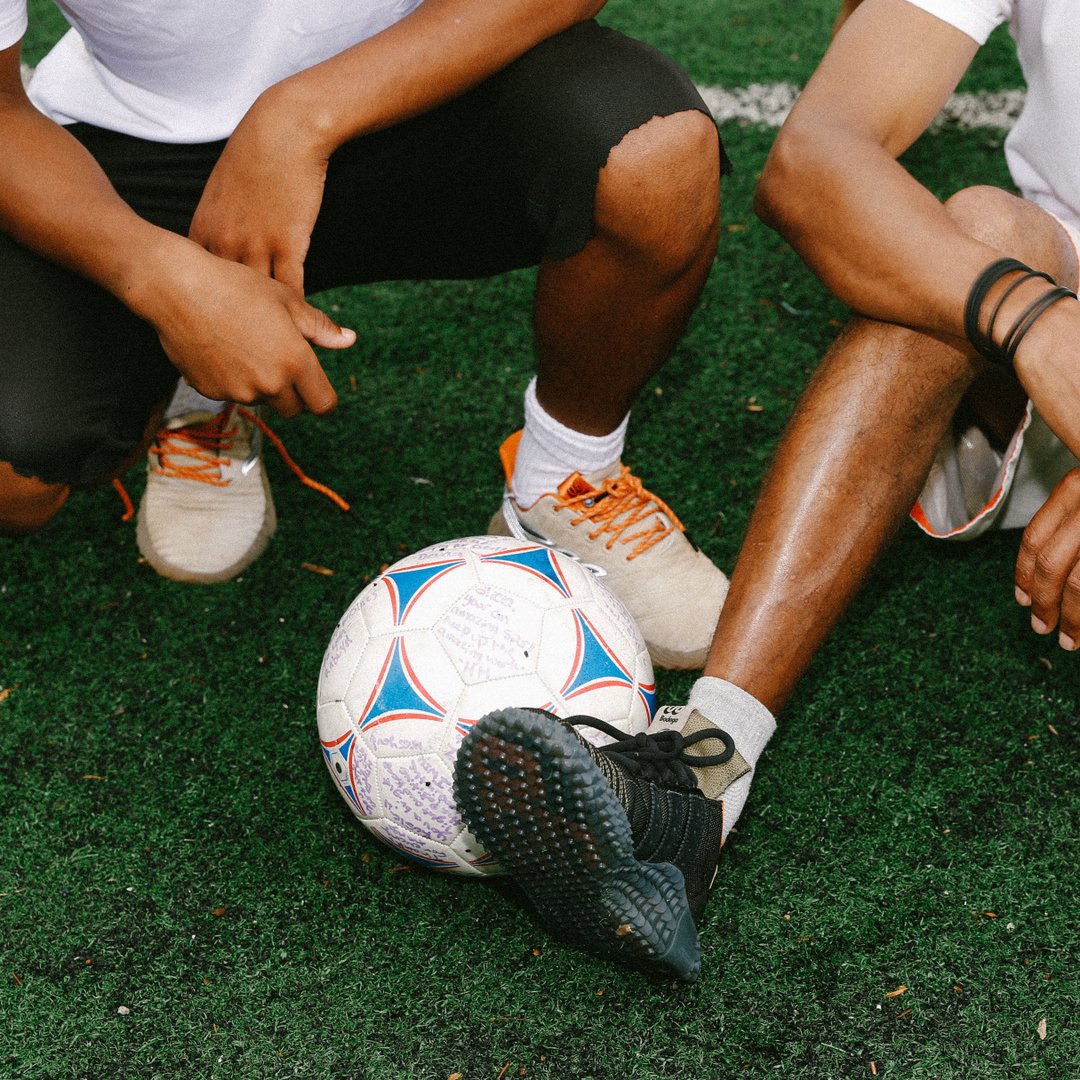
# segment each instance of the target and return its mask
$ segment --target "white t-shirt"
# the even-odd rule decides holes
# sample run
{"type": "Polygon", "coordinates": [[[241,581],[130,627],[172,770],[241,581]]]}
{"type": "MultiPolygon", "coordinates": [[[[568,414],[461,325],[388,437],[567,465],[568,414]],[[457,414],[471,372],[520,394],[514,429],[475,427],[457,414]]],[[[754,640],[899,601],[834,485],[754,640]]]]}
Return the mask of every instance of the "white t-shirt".
{"type": "Polygon", "coordinates": [[[956,27],[982,45],[995,27],[1008,20],[1027,86],[1025,107],[1005,142],[1006,158],[1015,184],[1027,198],[1074,225],[1080,225],[1080,0],[907,0],[917,6],[956,27]]]}
{"type": "MultiPolygon", "coordinates": [[[[38,108],[60,123],[83,121],[152,140],[175,143],[205,142],[227,137],[256,98],[267,86],[336,54],[392,25],[418,6],[421,0],[74,0],[56,0],[73,27],[36,68],[28,93],[38,108]]],[[[0,0],[0,49],[14,44],[26,32],[27,20],[26,0],[0,0]]]]}

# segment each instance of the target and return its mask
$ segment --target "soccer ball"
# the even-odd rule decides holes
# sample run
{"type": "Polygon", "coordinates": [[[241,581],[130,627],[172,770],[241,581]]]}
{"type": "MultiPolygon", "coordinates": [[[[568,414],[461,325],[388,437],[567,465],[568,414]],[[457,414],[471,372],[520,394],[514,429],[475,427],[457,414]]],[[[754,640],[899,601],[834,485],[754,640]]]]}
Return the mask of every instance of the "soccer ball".
{"type": "MultiPolygon", "coordinates": [[[[318,687],[318,726],[323,756],[335,784],[356,817],[385,844],[424,867],[468,875],[499,873],[498,866],[466,829],[454,804],[452,774],[455,755],[464,735],[481,716],[502,706],[541,707],[561,716],[591,714],[634,734],[648,727],[655,707],[655,687],[648,651],[630,614],[587,567],[564,553],[511,538],[486,536],[459,539],[433,545],[394,564],[365,587],[342,616],[325,652],[318,687]]],[[[583,730],[584,737],[606,742],[601,734],[583,730]]]]}

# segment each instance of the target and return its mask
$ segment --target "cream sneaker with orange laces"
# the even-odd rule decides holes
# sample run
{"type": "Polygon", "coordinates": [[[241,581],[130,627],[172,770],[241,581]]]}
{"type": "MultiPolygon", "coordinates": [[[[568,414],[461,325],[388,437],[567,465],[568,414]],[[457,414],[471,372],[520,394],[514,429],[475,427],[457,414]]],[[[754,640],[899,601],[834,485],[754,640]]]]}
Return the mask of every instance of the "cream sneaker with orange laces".
{"type": "Polygon", "coordinates": [[[262,459],[262,432],[252,411],[232,405],[216,415],[199,412],[182,415],[166,422],[149,451],[146,489],[138,510],[136,535],[140,552],[157,572],[173,580],[195,583],[214,583],[232,579],[262,553],[276,527],[276,515],[262,459]]]}
{"type": "Polygon", "coordinates": [[[680,521],[668,505],[647,490],[625,465],[617,463],[609,470],[584,476],[574,471],[559,485],[558,491],[543,495],[529,508],[520,507],[510,491],[520,431],[505,440],[499,452],[508,484],[502,507],[489,524],[489,534],[508,535],[563,550],[591,567],[628,609],[638,624],[656,666],[673,669],[695,669],[703,666],[728,586],[727,577],[688,538],[680,521]]]}
{"type": "Polygon", "coordinates": [[[301,483],[324,495],[346,512],[350,505],[332,490],[306,476],[256,410],[230,403],[221,413],[189,412],[167,420],[149,451],[147,485],[138,513],[137,540],[140,552],[159,574],[175,580],[196,583],[215,583],[233,578],[262,553],[276,526],[276,515],[262,459],[263,438],[269,440],[301,483]]]}

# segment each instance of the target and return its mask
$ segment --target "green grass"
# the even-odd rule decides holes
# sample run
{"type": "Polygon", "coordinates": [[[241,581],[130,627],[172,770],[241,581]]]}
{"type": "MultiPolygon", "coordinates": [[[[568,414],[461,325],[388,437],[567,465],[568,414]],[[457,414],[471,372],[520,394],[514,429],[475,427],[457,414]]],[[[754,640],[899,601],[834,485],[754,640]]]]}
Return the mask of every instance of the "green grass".
{"type": "MultiPolygon", "coordinates": [[[[267,554],[237,581],[208,589],[173,586],[138,564],[133,532],[110,489],[78,496],[42,536],[0,550],[0,768],[0,1077],[24,1078],[198,1077],[509,1080],[783,1077],[800,1080],[877,1077],[934,1080],[1072,1080],[1078,1075],[1076,871],[1079,713],[1076,662],[1030,634],[1010,595],[1015,535],[963,547],[933,545],[906,529],[812,668],[765,755],[746,814],[727,850],[703,931],[705,978],[694,988],[663,987],[553,944],[501,885],[465,883],[404,869],[353,822],[319,760],[312,703],[321,653],[346,603],[385,561],[439,539],[481,531],[501,491],[495,446],[519,422],[520,394],[531,371],[528,313],[531,273],[479,282],[398,284],[336,291],[322,299],[361,334],[357,348],[326,360],[343,402],[335,416],[280,425],[297,460],[355,504],[344,516],[269,460],[282,525],[267,554]],[[335,569],[332,578],[306,572],[305,560],[335,569]]],[[[772,133],[734,125],[724,136],[739,168],[724,192],[729,227],[691,330],[634,412],[629,456],[719,562],[731,566],[770,452],[801,387],[844,315],[785,245],[752,218],[750,194],[772,133]]],[[[804,77],[828,29],[830,5],[812,2],[797,21],[778,3],[732,4],[634,6],[615,0],[607,17],[678,54],[701,82],[804,77]],[[792,51],[802,58],[798,77],[782,74],[792,51]]],[[[974,181],[1005,182],[998,135],[944,131],[912,149],[907,163],[940,194],[974,181]]],[[[681,699],[692,678],[663,675],[662,700],[681,699]]]]}

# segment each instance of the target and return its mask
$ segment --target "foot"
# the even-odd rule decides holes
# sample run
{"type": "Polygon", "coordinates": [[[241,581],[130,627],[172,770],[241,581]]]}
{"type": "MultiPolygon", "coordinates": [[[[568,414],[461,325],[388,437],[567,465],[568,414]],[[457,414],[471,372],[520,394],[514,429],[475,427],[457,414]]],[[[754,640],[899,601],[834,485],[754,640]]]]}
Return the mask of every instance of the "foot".
{"type": "Polygon", "coordinates": [[[137,540],[140,552],[157,572],[173,580],[196,583],[214,583],[232,579],[262,553],[276,526],[275,511],[262,459],[262,434],[251,411],[231,404],[220,414],[194,413],[172,419],[162,428],[149,452],[147,486],[138,511],[137,540]]]}
{"type": "Polygon", "coordinates": [[[489,534],[508,535],[564,550],[594,568],[609,589],[622,601],[638,624],[656,666],[673,669],[698,669],[704,664],[728,586],[727,578],[688,538],[680,521],[666,504],[644,488],[640,480],[619,463],[602,473],[584,476],[574,471],[554,492],[544,495],[527,509],[518,504],[511,493],[514,461],[520,432],[507,439],[500,451],[508,485],[502,507],[489,524],[489,534]]]}
{"type": "Polygon", "coordinates": [[[705,721],[688,737],[673,730],[631,737],[587,716],[561,720],[539,709],[505,709],[484,716],[465,739],[455,762],[455,791],[461,814],[472,832],[522,888],[539,917],[557,939],[658,975],[693,983],[700,975],[700,950],[694,922],[700,918],[715,872],[721,845],[723,814],[721,801],[708,798],[698,789],[694,766],[724,771],[734,778],[747,770],[725,734],[705,721]],[[616,740],[601,748],[592,747],[573,730],[582,724],[595,727],[616,740]],[[720,753],[694,757],[687,748],[711,740],[720,753]]]}

